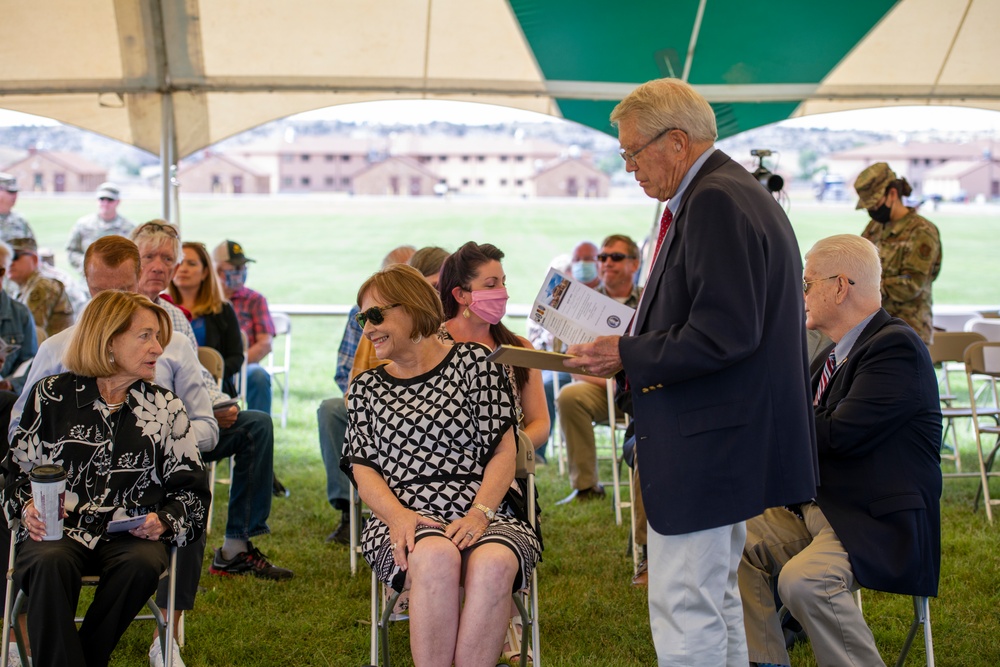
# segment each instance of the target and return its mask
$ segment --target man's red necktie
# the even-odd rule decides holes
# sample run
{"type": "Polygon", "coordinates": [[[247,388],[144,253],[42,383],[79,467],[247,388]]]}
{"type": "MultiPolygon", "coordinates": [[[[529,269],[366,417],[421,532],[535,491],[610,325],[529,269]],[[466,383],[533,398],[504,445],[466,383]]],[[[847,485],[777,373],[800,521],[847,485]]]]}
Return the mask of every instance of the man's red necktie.
{"type": "Polygon", "coordinates": [[[671,223],[672,223],[673,215],[668,207],[664,209],[664,210],[660,223],[660,227],[653,257],[654,261],[657,256],[660,248],[671,223]]]}

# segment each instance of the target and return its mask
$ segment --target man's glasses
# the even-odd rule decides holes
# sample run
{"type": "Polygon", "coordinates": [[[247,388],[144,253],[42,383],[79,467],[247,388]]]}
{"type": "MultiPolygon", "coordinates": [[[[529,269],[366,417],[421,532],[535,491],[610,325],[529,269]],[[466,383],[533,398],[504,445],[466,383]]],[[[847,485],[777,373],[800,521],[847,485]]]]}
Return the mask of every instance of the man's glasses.
{"type": "Polygon", "coordinates": [[[381,325],[384,321],[384,311],[400,306],[401,304],[397,303],[385,306],[374,306],[364,311],[359,312],[355,316],[355,320],[363,330],[369,320],[374,325],[381,325]]]}
{"type": "Polygon", "coordinates": [[[162,232],[172,237],[179,238],[178,230],[173,225],[166,223],[154,222],[150,221],[141,225],[133,231],[133,236],[137,238],[142,233],[147,231],[151,233],[162,232]]]}
{"type": "MultiPolygon", "coordinates": [[[[829,277],[816,279],[807,281],[803,279],[802,284],[804,294],[807,294],[810,288],[813,283],[835,279],[842,277],[838,274],[829,277]]],[[[849,284],[850,285],[855,285],[855,282],[851,279],[845,277],[849,284]]]]}
{"type": "Polygon", "coordinates": [[[619,148],[619,154],[621,155],[622,159],[634,166],[638,166],[635,158],[640,153],[669,132],[681,128],[666,128],[659,133],[648,142],[632,153],[628,153],[625,148],[619,148]]]}
{"type": "Polygon", "coordinates": [[[626,259],[636,259],[635,256],[619,252],[615,252],[611,253],[602,253],[597,256],[597,260],[602,263],[610,260],[617,263],[625,260],[626,259]]]}
{"type": "Polygon", "coordinates": [[[112,198],[108,197],[101,197],[100,196],[99,201],[104,202],[109,202],[116,201],[112,198]]]}

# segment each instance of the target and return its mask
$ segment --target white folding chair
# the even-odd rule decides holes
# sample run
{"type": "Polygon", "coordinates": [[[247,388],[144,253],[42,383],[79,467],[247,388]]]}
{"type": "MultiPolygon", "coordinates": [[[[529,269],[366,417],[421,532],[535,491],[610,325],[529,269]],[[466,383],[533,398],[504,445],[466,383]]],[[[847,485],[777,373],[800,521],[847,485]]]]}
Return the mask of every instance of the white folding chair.
{"type": "Polygon", "coordinates": [[[975,342],[965,350],[964,359],[968,387],[970,396],[975,396],[974,381],[975,376],[987,377],[990,381],[987,393],[992,403],[985,410],[979,406],[975,400],[970,401],[978,456],[980,483],[980,491],[977,495],[976,506],[981,492],[988,521],[992,523],[992,505],[1000,505],[1000,499],[992,499],[989,488],[989,478],[1000,476],[1000,472],[992,472],[991,468],[1000,447],[1000,425],[983,423],[982,416],[989,416],[993,410],[1000,410],[1000,401],[995,383],[1000,376],[1000,342],[975,342]],[[990,450],[989,455],[984,455],[983,436],[994,436],[996,440],[990,450]]]}
{"type": "Polygon", "coordinates": [[[287,425],[289,399],[292,338],[291,318],[286,313],[272,312],[271,317],[275,327],[275,335],[272,344],[272,350],[268,355],[263,366],[281,391],[282,400],[281,425],[284,429],[287,425]],[[283,364],[275,364],[276,352],[274,346],[283,335],[283,364]]]}
{"type": "MultiPolygon", "coordinates": [[[[9,551],[9,566],[6,574],[7,582],[7,590],[4,602],[4,636],[0,646],[0,665],[7,665],[9,654],[9,633],[13,633],[20,660],[22,665],[31,665],[27,651],[27,644],[18,619],[24,605],[25,595],[23,589],[15,592],[13,581],[16,552],[16,536],[20,522],[16,518],[11,527],[11,543],[9,551]]],[[[150,614],[136,616],[136,620],[152,620],[156,622],[165,667],[173,667],[173,651],[169,649],[167,638],[174,636],[174,623],[177,546],[170,545],[169,566],[160,577],[169,577],[167,618],[165,619],[155,600],[155,591],[147,602],[150,614]]],[[[100,576],[85,575],[81,578],[82,586],[98,586],[100,576]]],[[[82,618],[77,618],[76,622],[82,622],[82,618]]]]}

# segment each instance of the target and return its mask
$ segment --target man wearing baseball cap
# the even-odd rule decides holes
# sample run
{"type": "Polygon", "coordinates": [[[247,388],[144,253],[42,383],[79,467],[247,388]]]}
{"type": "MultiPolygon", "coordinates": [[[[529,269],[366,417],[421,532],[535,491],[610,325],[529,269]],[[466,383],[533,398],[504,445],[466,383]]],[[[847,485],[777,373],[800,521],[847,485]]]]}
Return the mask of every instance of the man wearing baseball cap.
{"type": "Polygon", "coordinates": [[[886,162],[878,162],[867,167],[856,179],[855,188],[860,198],[855,209],[866,209],[871,219],[861,235],[873,243],[878,249],[882,264],[881,294],[883,307],[890,315],[902,319],[914,329],[925,343],[932,342],[932,284],[941,270],[942,253],[939,232],[935,225],[918,214],[915,208],[906,206],[903,199],[911,194],[912,188],[905,178],[899,178],[886,162]]]}
{"type": "Polygon", "coordinates": [[[48,337],[68,328],[74,321],[74,310],[63,283],[58,280],[43,276],[39,271],[39,261],[37,244],[34,238],[19,238],[9,241],[13,254],[7,273],[8,278],[17,286],[14,299],[28,307],[32,314],[35,325],[42,328],[48,337]]]}
{"type": "Polygon", "coordinates": [[[275,330],[266,299],[263,295],[246,287],[247,263],[256,261],[245,255],[243,248],[237,241],[225,240],[213,250],[213,259],[226,296],[237,313],[241,328],[247,337],[247,382],[246,393],[248,409],[271,413],[272,394],[270,376],[260,363],[271,351],[275,330]]]}
{"type": "Polygon", "coordinates": [[[16,177],[8,173],[0,172],[0,240],[5,241],[16,238],[35,238],[33,231],[24,218],[12,210],[16,202],[19,189],[16,177]]]}
{"type": "Polygon", "coordinates": [[[78,271],[82,273],[84,254],[88,246],[99,238],[110,235],[122,236],[127,238],[136,225],[116,212],[121,199],[120,189],[115,183],[105,182],[99,186],[96,194],[98,202],[98,212],[86,215],[77,220],[71,232],[69,241],[66,248],[69,262],[78,271]]]}

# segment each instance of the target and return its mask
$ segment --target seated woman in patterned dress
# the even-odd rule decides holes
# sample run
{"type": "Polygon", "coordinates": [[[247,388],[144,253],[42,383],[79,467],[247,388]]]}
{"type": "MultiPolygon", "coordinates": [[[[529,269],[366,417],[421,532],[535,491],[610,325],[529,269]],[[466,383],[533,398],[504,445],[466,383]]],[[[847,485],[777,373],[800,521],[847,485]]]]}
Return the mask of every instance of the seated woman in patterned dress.
{"type": "Polygon", "coordinates": [[[380,580],[396,590],[410,590],[410,643],[415,665],[495,665],[508,624],[509,595],[527,581],[542,549],[539,538],[511,500],[514,491],[516,412],[505,370],[484,360],[490,351],[475,343],[446,344],[435,335],[443,318],[441,302],[433,289],[412,266],[394,265],[369,278],[358,291],[359,321],[379,358],[389,363],[356,376],[348,394],[349,427],[342,466],[375,516],[365,526],[362,537],[362,553],[380,580]],[[464,605],[460,602],[459,587],[464,587],[464,605]]]}
{"type": "Polygon", "coordinates": [[[28,593],[27,614],[33,664],[37,667],[77,667],[105,665],[123,633],[154,591],[168,563],[167,543],[182,545],[201,537],[210,496],[207,477],[183,403],[170,392],[154,384],[156,363],[172,334],[169,314],[142,295],[109,290],[94,296],[72,333],[63,363],[70,371],[41,379],[31,389],[5,465],[8,475],[3,497],[7,519],[21,518],[14,572],[14,585],[28,593]],[[63,535],[60,540],[42,541],[48,528],[33,502],[28,472],[42,464],[59,464],[67,471],[63,535]],[[101,581],[78,631],[74,623],[82,574],[101,574],[101,581]],[[144,523],[126,532],[108,532],[111,520],[144,516],[144,523]]]}

